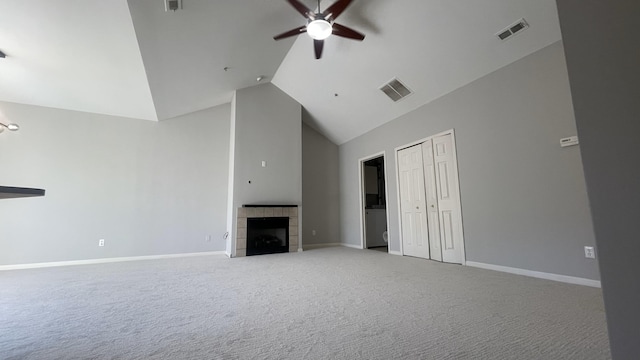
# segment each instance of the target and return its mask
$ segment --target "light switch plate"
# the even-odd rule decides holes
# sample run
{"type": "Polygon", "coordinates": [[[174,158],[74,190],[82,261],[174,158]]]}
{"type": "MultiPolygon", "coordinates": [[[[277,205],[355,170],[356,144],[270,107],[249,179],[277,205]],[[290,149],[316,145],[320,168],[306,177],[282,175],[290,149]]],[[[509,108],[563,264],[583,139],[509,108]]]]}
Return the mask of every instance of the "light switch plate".
{"type": "Polygon", "coordinates": [[[593,246],[585,246],[584,248],[585,256],[586,258],[595,259],[595,250],[593,246]]]}
{"type": "Polygon", "coordinates": [[[580,144],[577,136],[571,136],[569,137],[568,137],[560,139],[560,143],[561,147],[566,147],[580,144]]]}

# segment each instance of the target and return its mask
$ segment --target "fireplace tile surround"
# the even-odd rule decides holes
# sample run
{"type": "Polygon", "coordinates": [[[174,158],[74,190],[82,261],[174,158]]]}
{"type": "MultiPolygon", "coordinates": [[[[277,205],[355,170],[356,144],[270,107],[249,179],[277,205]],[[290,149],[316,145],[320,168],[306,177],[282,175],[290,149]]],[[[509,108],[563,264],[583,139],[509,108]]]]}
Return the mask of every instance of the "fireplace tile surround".
{"type": "Polygon", "coordinates": [[[299,239],[298,226],[298,206],[286,206],[278,205],[270,206],[266,205],[254,206],[246,205],[237,209],[236,249],[235,257],[242,257],[246,256],[247,232],[247,218],[289,217],[289,252],[297,252],[299,239]]]}

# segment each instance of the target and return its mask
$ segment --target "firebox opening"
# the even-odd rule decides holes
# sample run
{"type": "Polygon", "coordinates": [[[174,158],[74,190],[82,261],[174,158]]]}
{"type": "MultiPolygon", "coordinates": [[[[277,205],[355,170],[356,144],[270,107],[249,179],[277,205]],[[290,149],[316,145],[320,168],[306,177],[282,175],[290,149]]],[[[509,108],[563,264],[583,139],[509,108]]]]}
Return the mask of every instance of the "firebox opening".
{"type": "Polygon", "coordinates": [[[285,253],[289,251],[289,217],[270,217],[268,218],[247,218],[247,245],[246,256],[279,253],[285,253]]]}

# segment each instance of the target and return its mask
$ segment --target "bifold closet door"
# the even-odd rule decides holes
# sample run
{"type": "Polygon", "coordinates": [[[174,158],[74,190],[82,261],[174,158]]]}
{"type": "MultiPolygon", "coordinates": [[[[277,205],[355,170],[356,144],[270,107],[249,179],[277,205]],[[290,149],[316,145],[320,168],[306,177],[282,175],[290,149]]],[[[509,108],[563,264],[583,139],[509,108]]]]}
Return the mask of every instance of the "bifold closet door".
{"type": "MultiPolygon", "coordinates": [[[[457,169],[455,165],[452,135],[448,134],[443,136],[439,136],[432,139],[434,177],[437,202],[435,206],[437,208],[440,245],[442,254],[442,261],[450,263],[462,263],[463,247],[462,226],[457,169]]],[[[434,221],[430,221],[429,226],[434,226],[434,221]]],[[[432,238],[434,243],[438,238],[432,238]]]]}
{"type": "Polygon", "coordinates": [[[425,258],[429,259],[429,248],[425,193],[424,172],[423,166],[422,145],[420,144],[398,151],[398,168],[399,174],[400,204],[402,228],[402,233],[403,255],[425,258]]]}
{"type": "Polygon", "coordinates": [[[442,257],[440,235],[440,224],[438,206],[438,198],[436,184],[436,174],[433,149],[433,144],[432,140],[427,140],[422,145],[424,169],[424,174],[426,195],[427,217],[427,222],[429,238],[430,252],[431,259],[439,261],[442,261],[442,257]]]}

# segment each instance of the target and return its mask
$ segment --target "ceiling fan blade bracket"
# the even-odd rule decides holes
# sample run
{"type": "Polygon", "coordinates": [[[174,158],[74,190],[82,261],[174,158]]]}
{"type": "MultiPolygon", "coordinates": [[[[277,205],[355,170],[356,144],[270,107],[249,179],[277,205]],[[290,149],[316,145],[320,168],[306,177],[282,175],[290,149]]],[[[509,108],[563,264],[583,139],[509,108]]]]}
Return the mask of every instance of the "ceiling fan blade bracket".
{"type": "Polygon", "coordinates": [[[312,11],[303,4],[297,0],[287,0],[291,6],[295,8],[302,16],[309,19],[309,20],[313,20],[315,19],[315,15],[313,11],[312,11]]]}
{"type": "Polygon", "coordinates": [[[355,40],[359,40],[360,41],[364,40],[365,36],[365,35],[348,27],[333,22],[332,27],[333,29],[332,34],[338,36],[355,40]]]}
{"type": "Polygon", "coordinates": [[[273,37],[275,41],[276,40],[279,40],[293,36],[296,36],[305,32],[306,32],[306,26],[303,26],[296,28],[280,34],[273,37]]]}
{"type": "Polygon", "coordinates": [[[340,14],[347,8],[352,1],[353,0],[338,0],[322,12],[322,14],[326,20],[335,21],[340,14]]]}

